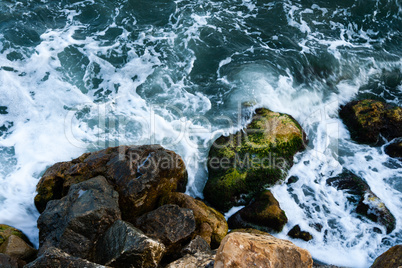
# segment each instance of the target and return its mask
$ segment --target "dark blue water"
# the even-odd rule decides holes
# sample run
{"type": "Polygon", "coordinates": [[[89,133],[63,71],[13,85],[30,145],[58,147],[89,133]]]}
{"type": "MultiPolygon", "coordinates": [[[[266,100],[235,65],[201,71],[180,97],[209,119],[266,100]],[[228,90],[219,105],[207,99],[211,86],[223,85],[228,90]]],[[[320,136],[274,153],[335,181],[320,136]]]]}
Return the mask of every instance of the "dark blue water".
{"type": "Polygon", "coordinates": [[[37,241],[36,219],[38,215],[33,205],[36,183],[46,168],[56,162],[69,160],[85,152],[116,145],[158,143],[181,154],[185,160],[189,171],[188,193],[200,197],[207,177],[205,162],[210,145],[217,136],[235,131],[245,126],[249,113],[253,108],[263,106],[276,111],[289,113],[299,121],[309,136],[310,148],[297,156],[290,174],[300,178],[296,184],[275,186],[273,192],[288,215],[289,222],[277,237],[289,239],[286,234],[296,223],[315,236],[311,242],[293,241],[311,252],[313,257],[328,263],[356,267],[366,267],[381,253],[391,246],[402,243],[402,164],[384,154],[382,147],[375,148],[354,143],[338,116],[339,106],[353,99],[372,97],[402,106],[402,9],[400,1],[345,0],[337,1],[262,1],[252,0],[234,1],[100,0],[94,1],[0,0],[0,222],[14,225],[28,233],[31,239],[37,241]],[[342,168],[347,168],[365,178],[374,193],[380,197],[397,219],[397,228],[388,236],[383,227],[355,216],[343,193],[325,184],[326,179],[341,172],[342,168]],[[318,223],[324,227],[319,232],[311,226],[318,223]]]}

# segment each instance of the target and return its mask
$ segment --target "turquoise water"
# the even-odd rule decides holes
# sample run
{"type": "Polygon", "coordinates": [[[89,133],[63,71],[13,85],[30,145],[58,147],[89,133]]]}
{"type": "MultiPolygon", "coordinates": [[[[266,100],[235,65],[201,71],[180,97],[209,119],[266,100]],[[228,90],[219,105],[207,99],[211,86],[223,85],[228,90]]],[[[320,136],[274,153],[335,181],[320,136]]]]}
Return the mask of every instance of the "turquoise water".
{"type": "Polygon", "coordinates": [[[205,161],[210,145],[217,136],[244,128],[252,108],[263,107],[293,115],[303,126],[310,140],[309,149],[295,157],[295,165],[289,173],[300,178],[296,184],[275,186],[273,192],[288,215],[289,222],[277,237],[289,239],[285,234],[295,224],[312,233],[315,239],[310,242],[293,240],[298,245],[308,249],[316,259],[333,264],[365,268],[382,252],[393,245],[402,243],[402,164],[384,154],[383,148],[354,144],[338,116],[339,106],[355,98],[376,98],[402,106],[402,6],[400,1],[295,1],[212,1],[120,0],[74,1],[26,0],[18,1],[0,0],[0,222],[14,225],[22,229],[37,243],[36,221],[38,214],[33,205],[36,183],[46,168],[56,162],[69,160],[83,153],[121,144],[141,144],[158,143],[179,153],[185,159],[189,172],[188,194],[201,197],[207,175],[205,161]],[[397,228],[388,236],[382,227],[355,216],[343,193],[325,184],[326,179],[341,172],[345,167],[365,178],[375,194],[381,198],[397,219],[397,228]],[[324,227],[320,232],[310,226],[318,223],[324,227]],[[253,107],[243,109],[245,101],[253,107]]]}

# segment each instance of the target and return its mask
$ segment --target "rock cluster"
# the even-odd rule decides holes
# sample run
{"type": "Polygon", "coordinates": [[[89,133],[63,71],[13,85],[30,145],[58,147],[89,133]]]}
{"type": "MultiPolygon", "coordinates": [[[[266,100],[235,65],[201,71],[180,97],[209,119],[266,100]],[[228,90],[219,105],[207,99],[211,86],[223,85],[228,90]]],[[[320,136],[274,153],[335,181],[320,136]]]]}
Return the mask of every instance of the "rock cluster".
{"type": "MultiPolygon", "coordinates": [[[[205,201],[217,209],[183,193],[187,182],[187,172],[183,161],[180,156],[158,145],[120,146],[85,154],[74,160],[55,164],[46,171],[37,186],[36,206],[41,213],[38,222],[40,246],[38,253],[21,232],[9,226],[0,225],[0,266],[5,267],[37,267],[167,267],[171,268],[198,267],[313,267],[313,261],[309,252],[296,246],[292,242],[275,238],[266,232],[281,232],[288,219],[275,197],[267,188],[285,179],[292,164],[294,155],[306,147],[307,141],[304,131],[291,116],[258,108],[250,123],[244,130],[228,136],[222,136],[215,141],[209,153],[208,164],[209,178],[204,190],[205,201]],[[246,205],[231,217],[227,223],[222,213],[234,205],[246,205]],[[247,228],[234,230],[227,236],[228,228],[247,228]]],[[[369,100],[351,103],[345,106],[340,114],[349,125],[352,137],[362,142],[376,143],[380,134],[389,138],[400,137],[400,109],[369,100]],[[373,128],[373,132],[360,134],[368,129],[373,128]]],[[[341,175],[327,180],[327,184],[341,190],[347,191],[351,202],[356,205],[356,213],[383,225],[388,234],[395,228],[395,218],[364,181],[350,172],[345,172],[341,175]]],[[[400,257],[400,248],[396,247],[379,257],[372,267],[386,267],[384,263],[397,262],[400,257]]],[[[314,238],[309,233],[301,230],[299,225],[295,225],[287,234],[291,237],[308,241],[314,238]]],[[[398,151],[398,142],[387,151],[398,151]]]]}
{"type": "Polygon", "coordinates": [[[349,200],[355,207],[355,212],[369,219],[382,225],[386,228],[386,232],[389,233],[395,229],[396,219],[385,205],[371,190],[368,184],[361,178],[357,176],[349,171],[345,170],[342,174],[327,180],[327,184],[335,187],[339,190],[343,190],[350,194],[349,200]]]}

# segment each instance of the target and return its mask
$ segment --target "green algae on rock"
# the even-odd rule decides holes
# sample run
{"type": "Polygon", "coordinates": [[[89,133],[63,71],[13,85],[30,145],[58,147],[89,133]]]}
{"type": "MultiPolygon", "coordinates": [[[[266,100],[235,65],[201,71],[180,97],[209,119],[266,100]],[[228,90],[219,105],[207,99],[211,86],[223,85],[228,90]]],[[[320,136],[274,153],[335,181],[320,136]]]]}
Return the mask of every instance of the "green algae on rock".
{"type": "Polygon", "coordinates": [[[209,175],[204,191],[204,195],[205,199],[218,209],[226,211],[234,205],[246,204],[257,193],[263,191],[266,186],[270,186],[286,178],[288,169],[293,165],[293,156],[298,152],[304,149],[307,143],[306,136],[303,130],[297,121],[289,115],[274,112],[264,108],[261,108],[256,110],[251,122],[245,129],[237,132],[228,136],[221,136],[214,142],[210,150],[207,164],[209,175]]]}
{"type": "Polygon", "coordinates": [[[393,139],[398,137],[402,137],[402,108],[393,106],[392,105],[376,100],[367,99],[363,100],[350,102],[341,108],[339,115],[349,130],[352,139],[361,143],[374,144],[378,142],[380,134],[389,139],[393,139]]]}

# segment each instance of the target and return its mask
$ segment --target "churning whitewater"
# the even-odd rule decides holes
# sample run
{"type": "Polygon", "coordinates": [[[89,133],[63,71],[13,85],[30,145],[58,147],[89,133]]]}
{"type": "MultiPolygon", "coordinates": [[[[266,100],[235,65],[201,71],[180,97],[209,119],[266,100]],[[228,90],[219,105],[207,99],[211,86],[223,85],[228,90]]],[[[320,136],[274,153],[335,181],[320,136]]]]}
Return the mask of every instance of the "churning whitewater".
{"type": "Polygon", "coordinates": [[[387,156],[382,148],[354,143],[338,115],[339,106],[357,98],[375,98],[402,106],[402,3],[398,0],[335,1],[285,0],[271,1],[249,0],[176,0],[87,0],[1,0],[0,7],[0,223],[12,225],[26,232],[31,240],[38,244],[36,221],[39,215],[33,203],[36,184],[46,168],[59,161],[68,161],[86,152],[124,144],[159,144],[180,154],[186,163],[189,174],[188,194],[200,197],[207,178],[206,160],[209,148],[214,140],[222,134],[234,133],[245,126],[255,108],[264,107],[291,115],[301,123],[310,140],[309,149],[295,156],[295,164],[288,175],[300,178],[296,183],[276,185],[272,191],[290,220],[278,237],[290,239],[286,234],[296,224],[313,235],[313,241],[291,240],[297,245],[309,250],[314,258],[325,263],[351,267],[368,267],[379,254],[393,245],[402,244],[402,162],[387,156]],[[344,168],[364,177],[372,190],[385,204],[396,218],[396,229],[387,235],[384,227],[357,216],[348,202],[346,194],[326,184],[327,179],[341,173],[344,168]]]}

